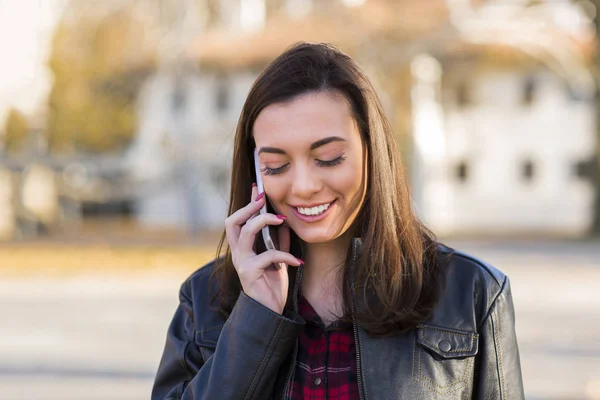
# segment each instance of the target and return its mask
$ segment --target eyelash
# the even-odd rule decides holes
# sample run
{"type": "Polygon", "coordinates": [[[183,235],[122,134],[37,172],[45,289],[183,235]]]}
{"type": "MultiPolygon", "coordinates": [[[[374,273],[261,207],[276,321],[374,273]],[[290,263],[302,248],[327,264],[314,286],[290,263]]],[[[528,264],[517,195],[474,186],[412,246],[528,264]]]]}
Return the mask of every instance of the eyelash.
{"type": "MultiPolygon", "coordinates": [[[[320,160],[316,160],[318,166],[323,167],[330,167],[337,166],[347,159],[343,154],[337,158],[333,160],[325,161],[320,160]]],[[[270,168],[266,167],[261,170],[265,175],[276,175],[281,173],[287,168],[289,164],[286,164],[278,168],[270,168]]]]}

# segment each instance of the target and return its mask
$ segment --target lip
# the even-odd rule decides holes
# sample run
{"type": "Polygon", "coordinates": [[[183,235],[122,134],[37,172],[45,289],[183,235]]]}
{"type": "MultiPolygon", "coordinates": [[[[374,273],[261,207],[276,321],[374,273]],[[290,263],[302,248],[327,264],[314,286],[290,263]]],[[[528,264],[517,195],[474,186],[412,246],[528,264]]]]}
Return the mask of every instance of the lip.
{"type": "MultiPolygon", "coordinates": [[[[301,214],[296,210],[298,209],[294,206],[291,206],[292,210],[292,211],[297,218],[302,221],[307,222],[314,222],[319,221],[327,217],[327,216],[330,212],[330,211],[336,204],[336,200],[335,200],[330,203],[330,205],[327,210],[326,210],[321,214],[313,216],[309,216],[301,214]]],[[[313,205],[317,207],[317,204],[313,205]]],[[[323,204],[328,204],[326,203],[320,203],[323,204]]]]}

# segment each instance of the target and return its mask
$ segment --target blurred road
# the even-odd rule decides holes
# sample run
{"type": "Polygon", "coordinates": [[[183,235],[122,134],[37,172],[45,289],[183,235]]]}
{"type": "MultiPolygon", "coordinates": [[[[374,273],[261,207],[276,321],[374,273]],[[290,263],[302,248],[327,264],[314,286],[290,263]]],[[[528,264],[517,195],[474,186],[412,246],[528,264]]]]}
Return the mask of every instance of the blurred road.
{"type": "MultiPolygon", "coordinates": [[[[177,291],[184,276],[179,272],[162,271],[143,276],[111,277],[86,276],[65,278],[26,278],[12,277],[0,280],[0,397],[4,400],[65,400],[148,399],[153,376],[161,354],[167,327],[177,303],[177,291]]],[[[600,399],[600,241],[577,242],[533,241],[498,242],[448,241],[450,245],[482,258],[506,272],[511,278],[517,316],[517,326],[527,399],[600,399]]]]}

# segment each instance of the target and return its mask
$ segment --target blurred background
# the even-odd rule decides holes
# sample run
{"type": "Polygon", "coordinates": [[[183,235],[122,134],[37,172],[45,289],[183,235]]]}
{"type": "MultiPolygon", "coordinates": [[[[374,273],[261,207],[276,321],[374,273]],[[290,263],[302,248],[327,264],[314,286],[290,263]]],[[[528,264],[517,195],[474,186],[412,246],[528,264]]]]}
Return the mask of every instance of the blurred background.
{"type": "Polygon", "coordinates": [[[298,41],[332,42],[355,57],[371,78],[387,110],[411,178],[414,206],[421,218],[448,244],[487,260],[511,276],[527,399],[600,399],[600,184],[598,8],[598,0],[7,0],[0,0],[0,331],[0,383],[2,399],[148,399],[182,280],[213,257],[227,211],[233,132],[247,92],[260,71],[288,46],[298,41]]]}

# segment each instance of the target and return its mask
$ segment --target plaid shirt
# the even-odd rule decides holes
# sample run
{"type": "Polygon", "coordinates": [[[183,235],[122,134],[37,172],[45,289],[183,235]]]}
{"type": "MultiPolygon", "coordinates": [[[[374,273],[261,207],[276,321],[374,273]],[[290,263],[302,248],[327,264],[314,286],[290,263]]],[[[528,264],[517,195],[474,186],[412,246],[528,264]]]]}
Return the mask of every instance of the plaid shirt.
{"type": "Polygon", "coordinates": [[[337,321],[326,328],[318,314],[303,296],[299,294],[299,314],[305,319],[307,323],[299,339],[297,358],[294,370],[292,382],[288,389],[287,398],[291,400],[327,400],[331,399],[346,400],[358,400],[359,396],[357,380],[357,372],[356,351],[352,325],[341,326],[337,321]]]}

